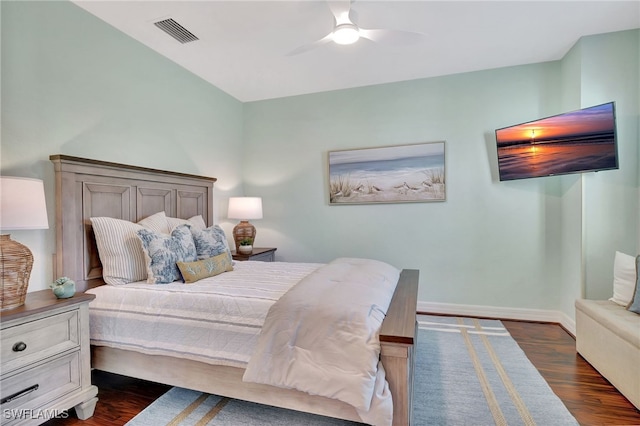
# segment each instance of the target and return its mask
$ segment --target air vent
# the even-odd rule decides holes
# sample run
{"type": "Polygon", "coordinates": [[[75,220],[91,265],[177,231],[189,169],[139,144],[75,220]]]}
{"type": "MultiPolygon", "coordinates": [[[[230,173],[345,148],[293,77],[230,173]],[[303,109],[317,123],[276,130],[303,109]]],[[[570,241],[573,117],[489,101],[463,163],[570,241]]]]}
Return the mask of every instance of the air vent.
{"type": "Polygon", "coordinates": [[[156,22],[153,24],[174,38],[181,43],[186,43],[199,40],[199,38],[193,34],[174,20],[171,18],[156,22]]]}

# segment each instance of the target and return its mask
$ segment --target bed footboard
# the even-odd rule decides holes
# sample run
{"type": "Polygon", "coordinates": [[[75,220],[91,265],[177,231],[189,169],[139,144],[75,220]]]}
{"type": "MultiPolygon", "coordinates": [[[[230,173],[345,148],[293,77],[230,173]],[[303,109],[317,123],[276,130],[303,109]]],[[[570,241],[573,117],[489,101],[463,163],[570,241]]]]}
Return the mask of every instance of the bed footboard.
{"type": "Polygon", "coordinates": [[[394,417],[393,426],[412,425],[412,412],[414,365],[414,351],[417,335],[417,326],[416,319],[419,270],[403,270],[386,317],[383,323],[380,335],[381,349],[381,360],[386,372],[386,376],[393,398],[394,417]]]}

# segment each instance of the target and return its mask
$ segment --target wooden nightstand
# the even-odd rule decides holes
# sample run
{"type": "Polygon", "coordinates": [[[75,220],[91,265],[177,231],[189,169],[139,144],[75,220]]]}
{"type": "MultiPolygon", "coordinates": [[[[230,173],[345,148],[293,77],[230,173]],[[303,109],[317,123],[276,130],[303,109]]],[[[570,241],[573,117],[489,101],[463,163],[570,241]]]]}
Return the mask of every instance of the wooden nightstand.
{"type": "Polygon", "coordinates": [[[98,388],[91,383],[88,303],[96,297],[90,294],[78,293],[67,299],[57,299],[50,289],[29,293],[23,306],[0,313],[1,367],[0,395],[2,408],[2,425],[35,425],[43,423],[53,417],[69,415],[63,412],[75,406],[77,417],[84,420],[92,416],[96,405],[98,388]]]}
{"type": "Polygon", "coordinates": [[[244,254],[236,253],[236,250],[232,251],[232,259],[239,261],[245,261],[249,260],[254,261],[260,261],[271,262],[275,261],[275,254],[276,248],[253,248],[252,254],[244,254]]]}

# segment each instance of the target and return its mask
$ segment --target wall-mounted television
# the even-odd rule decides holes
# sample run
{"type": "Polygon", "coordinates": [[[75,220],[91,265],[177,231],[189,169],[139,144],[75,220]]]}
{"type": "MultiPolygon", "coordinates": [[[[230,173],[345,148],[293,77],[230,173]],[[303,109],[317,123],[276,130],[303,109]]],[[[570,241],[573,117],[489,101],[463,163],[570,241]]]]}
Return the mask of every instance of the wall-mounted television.
{"type": "Polygon", "coordinates": [[[499,175],[501,181],[606,170],[618,169],[617,139],[616,134],[615,105],[613,101],[605,104],[593,106],[495,130],[496,137],[499,175]]]}

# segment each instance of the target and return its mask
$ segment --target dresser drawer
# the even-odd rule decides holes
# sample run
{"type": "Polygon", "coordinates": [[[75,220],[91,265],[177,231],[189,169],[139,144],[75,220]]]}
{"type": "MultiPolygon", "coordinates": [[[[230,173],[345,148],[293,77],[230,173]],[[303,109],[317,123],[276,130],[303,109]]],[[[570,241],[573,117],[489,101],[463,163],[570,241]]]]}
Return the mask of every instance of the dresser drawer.
{"type": "Polygon", "coordinates": [[[8,414],[10,418],[20,416],[20,410],[36,410],[52,401],[81,387],[80,376],[80,352],[77,351],[40,364],[12,375],[3,375],[2,380],[2,386],[0,390],[1,406],[3,413],[3,426],[8,414]]]}
{"type": "Polygon", "coordinates": [[[79,335],[78,310],[73,310],[33,321],[2,329],[0,333],[0,358],[2,362],[2,370],[3,374],[22,367],[31,363],[50,358],[64,351],[79,347],[79,335]]]}

